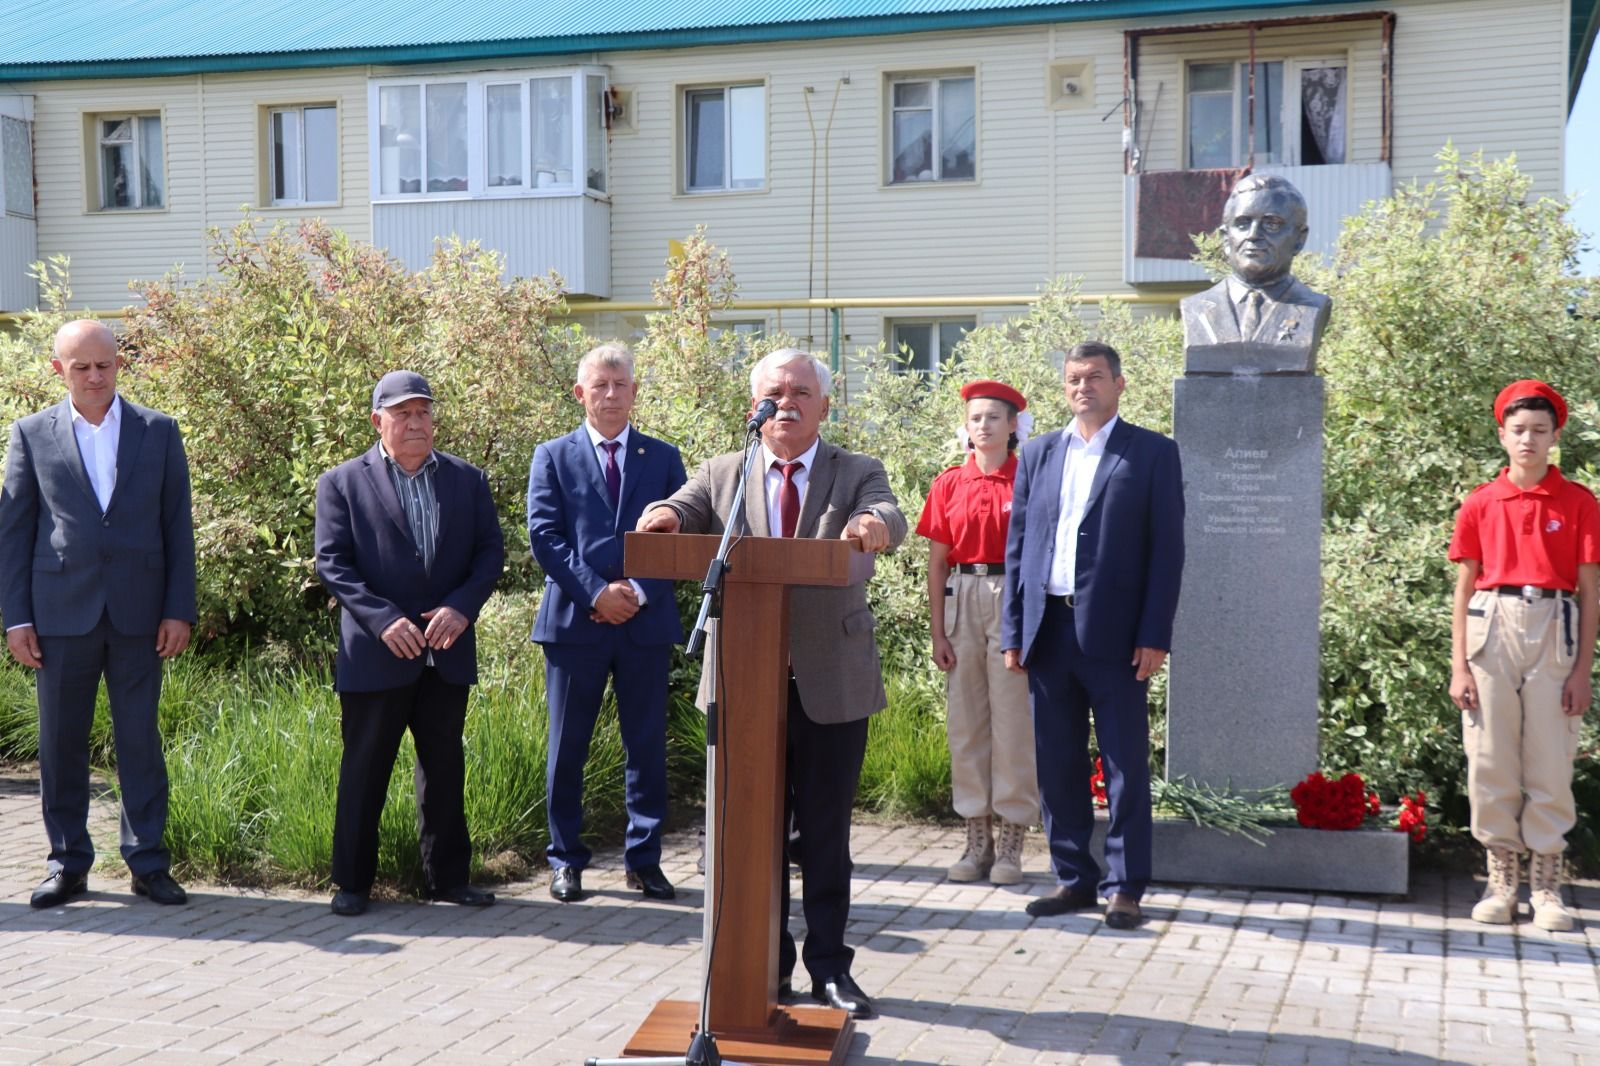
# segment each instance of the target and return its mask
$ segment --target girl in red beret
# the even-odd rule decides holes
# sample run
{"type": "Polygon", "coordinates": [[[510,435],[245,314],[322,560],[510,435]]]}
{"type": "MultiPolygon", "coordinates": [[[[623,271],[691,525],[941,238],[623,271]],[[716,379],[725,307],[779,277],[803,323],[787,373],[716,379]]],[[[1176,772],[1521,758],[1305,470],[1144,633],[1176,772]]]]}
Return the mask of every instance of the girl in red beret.
{"type": "Polygon", "coordinates": [[[1509,464],[1497,478],[1471,493],[1460,509],[1448,557],[1459,565],[1452,620],[1452,699],[1462,712],[1473,835],[1488,851],[1488,885],[1471,913],[1478,922],[1507,925],[1516,915],[1522,856],[1526,851],[1533,923],[1542,930],[1571,930],[1574,919],[1561,898],[1566,834],[1576,822],[1572,778],[1582,717],[1590,707],[1593,658],[1600,617],[1600,508],[1589,489],[1566,480],[1548,460],[1568,414],[1565,400],[1544,381],[1522,380],[1505,387],[1495,401],[1494,411],[1509,464]]]}
{"type": "Polygon", "coordinates": [[[1031,421],[1023,395],[997,380],[972,381],[961,390],[966,412],[962,434],[970,451],[965,464],[941,472],[931,487],[916,532],[930,540],[929,591],[934,662],[947,674],[947,729],[951,755],[953,806],[967,824],[965,853],[947,871],[950,881],[969,882],[988,877],[992,884],[1007,885],[1019,882],[1026,829],[1040,817],[1034,743],[1026,675],[1006,670],[1000,644],[1005,548],[1017,461],[1013,452],[1031,421]]]}

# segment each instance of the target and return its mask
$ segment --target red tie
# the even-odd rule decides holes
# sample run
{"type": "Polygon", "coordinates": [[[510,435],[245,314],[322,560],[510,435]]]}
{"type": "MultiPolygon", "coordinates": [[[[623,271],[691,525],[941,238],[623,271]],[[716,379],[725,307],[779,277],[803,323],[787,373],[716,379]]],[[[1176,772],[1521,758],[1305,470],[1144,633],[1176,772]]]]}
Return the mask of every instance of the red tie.
{"type": "Polygon", "coordinates": [[[622,476],[616,458],[616,453],[621,446],[619,441],[605,441],[600,445],[607,453],[605,472],[606,486],[610,503],[615,509],[619,502],[622,476]]]}
{"type": "Polygon", "coordinates": [[[781,464],[774,461],[774,466],[779,468],[783,476],[783,482],[780,492],[780,505],[781,537],[790,538],[795,535],[800,509],[800,493],[794,478],[796,473],[805,467],[802,461],[793,461],[781,464]]]}

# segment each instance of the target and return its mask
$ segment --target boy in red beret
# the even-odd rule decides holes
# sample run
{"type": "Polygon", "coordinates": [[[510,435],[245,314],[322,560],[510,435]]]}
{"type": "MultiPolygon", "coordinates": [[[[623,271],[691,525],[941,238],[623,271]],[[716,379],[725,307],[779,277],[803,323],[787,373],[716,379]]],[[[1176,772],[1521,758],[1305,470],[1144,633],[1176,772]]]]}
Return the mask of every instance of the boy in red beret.
{"type": "Polygon", "coordinates": [[[1576,821],[1571,783],[1581,721],[1591,703],[1591,678],[1597,631],[1597,585],[1600,581],[1600,508],[1590,490],[1564,479],[1548,458],[1567,417],[1567,404],[1554,389],[1539,380],[1522,380],[1505,387],[1493,406],[1509,464],[1496,479],[1476,489],[1461,506],[1448,556],[1459,565],[1452,620],[1452,699],[1462,711],[1472,833],[1488,852],[1488,886],[1471,914],[1479,923],[1508,924],[1515,916],[1522,852],[1529,851],[1529,877],[1534,925],[1553,932],[1572,929],[1573,918],[1561,899],[1565,837],[1576,821]]]}
{"type": "Polygon", "coordinates": [[[965,404],[964,434],[970,453],[965,464],[942,471],[931,486],[916,532],[930,540],[929,587],[933,652],[936,665],[947,674],[947,729],[951,757],[953,805],[968,827],[965,852],[947,871],[951,881],[972,882],[987,876],[994,885],[1018,884],[1026,829],[1040,817],[1035,750],[1026,674],[1006,670],[1000,642],[1005,550],[1017,461],[1014,453],[1027,400],[1015,389],[995,380],[969,382],[960,392],[965,404]]]}

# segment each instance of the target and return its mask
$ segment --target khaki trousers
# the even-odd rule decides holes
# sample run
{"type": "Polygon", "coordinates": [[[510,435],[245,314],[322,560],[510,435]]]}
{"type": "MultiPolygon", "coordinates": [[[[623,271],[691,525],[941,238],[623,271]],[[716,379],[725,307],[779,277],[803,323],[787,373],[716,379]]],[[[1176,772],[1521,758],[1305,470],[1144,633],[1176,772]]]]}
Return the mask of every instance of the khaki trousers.
{"type": "Polygon", "coordinates": [[[1575,823],[1575,806],[1571,783],[1582,718],[1565,716],[1560,705],[1563,687],[1572,669],[1578,636],[1578,603],[1570,596],[1531,600],[1480,589],[1471,598],[1466,625],[1466,654],[1479,692],[1479,709],[1462,713],[1473,837],[1486,847],[1550,854],[1565,850],[1565,835],[1575,823]]]}
{"type": "Polygon", "coordinates": [[[1039,821],[1039,795],[1027,675],[1006,670],[1000,640],[1004,576],[950,573],[944,607],[945,630],[956,657],[956,665],[947,676],[947,729],[951,755],[953,806],[962,818],[980,818],[992,814],[1014,824],[1033,825],[1039,821]]]}

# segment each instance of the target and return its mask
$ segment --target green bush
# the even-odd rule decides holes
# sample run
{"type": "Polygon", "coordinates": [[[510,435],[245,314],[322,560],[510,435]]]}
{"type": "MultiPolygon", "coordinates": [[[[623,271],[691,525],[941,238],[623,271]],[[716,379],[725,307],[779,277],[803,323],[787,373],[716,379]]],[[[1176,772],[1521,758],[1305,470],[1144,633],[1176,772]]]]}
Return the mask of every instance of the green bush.
{"type": "Polygon", "coordinates": [[[487,469],[506,535],[511,584],[527,587],[533,573],[522,517],[528,463],[534,446],[570,417],[570,390],[581,333],[556,319],[564,308],[555,276],[502,283],[500,257],[457,242],[441,244],[428,268],[414,275],[381,252],[314,221],[263,229],[249,218],[227,233],[213,233],[217,274],[191,284],[177,274],[142,286],[143,305],[130,309],[124,341],[136,357],[127,374],[135,394],[176,417],[184,430],[194,488],[197,553],[201,572],[199,636],[272,641],[321,649],[331,646],[331,614],[313,566],[314,483],[325,470],[366,450],[377,439],[369,421],[371,389],[382,372],[404,366],[428,376],[438,401],[439,446],[487,469]]]}

